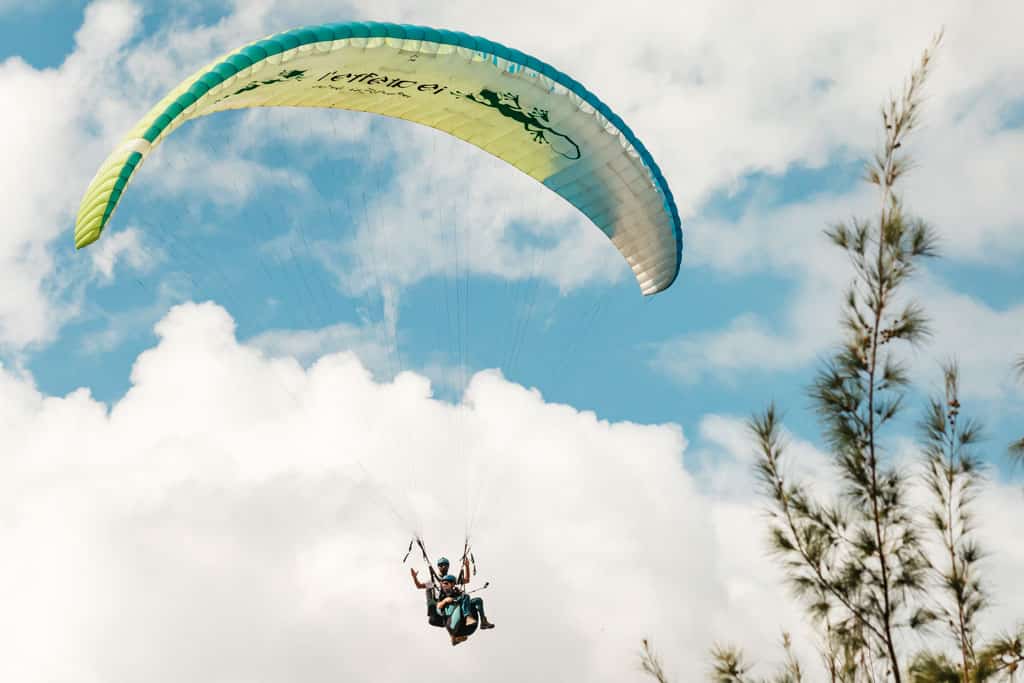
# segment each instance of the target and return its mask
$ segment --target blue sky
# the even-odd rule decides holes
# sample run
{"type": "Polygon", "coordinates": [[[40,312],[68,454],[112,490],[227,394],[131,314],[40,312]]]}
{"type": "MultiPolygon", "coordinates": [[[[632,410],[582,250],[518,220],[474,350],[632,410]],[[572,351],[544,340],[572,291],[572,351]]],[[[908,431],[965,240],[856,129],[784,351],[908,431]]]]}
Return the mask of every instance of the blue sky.
{"type": "MultiPolygon", "coordinates": [[[[809,367],[786,373],[747,372],[733,377],[709,376],[692,385],[680,385],[652,360],[652,347],[676,336],[719,328],[748,311],[770,312],[783,304],[796,284],[777,273],[734,278],[703,266],[686,264],[672,289],[649,299],[642,298],[623,262],[612,282],[601,282],[564,293],[546,279],[525,277],[517,282],[456,271],[456,265],[402,292],[396,340],[382,332],[380,342],[397,345],[382,371],[389,375],[397,366],[415,369],[440,361],[467,373],[496,366],[516,382],[539,388],[548,399],[595,411],[603,418],[651,423],[673,421],[692,428],[705,413],[748,413],[774,398],[794,406],[804,403],[798,388],[810,380],[809,367]]],[[[379,292],[347,297],[310,244],[345,243],[365,216],[365,197],[386,199],[401,190],[392,183],[393,155],[373,163],[362,162],[362,139],[308,161],[309,148],[273,147],[252,157],[258,163],[302,172],[315,187],[294,203],[292,185],[262,187],[259,195],[223,208],[201,198],[164,195],[158,181],[141,179],[117,212],[120,225],[139,225],[160,235],[150,243],[168,250],[162,262],[144,273],[126,272],[111,283],[91,287],[87,295],[89,312],[46,348],[33,355],[28,365],[43,391],[60,395],[85,384],[102,401],[116,400],[128,389],[131,364],[139,353],[156,341],[152,330],[161,283],[178,283],[179,299],[214,300],[228,307],[238,324],[239,338],[248,339],[268,329],[313,330],[341,323],[383,322],[384,310],[379,292]],[[82,350],[95,335],[120,327],[125,341],[99,351],[82,350]],[[279,238],[284,243],[260,254],[264,245],[279,238]]],[[[756,174],[742,180],[739,192],[709,198],[706,215],[730,219],[758,194],[769,194],[768,206],[785,205],[819,193],[849,187],[859,176],[860,164],[815,170],[799,169],[777,178],[756,174]]],[[[442,248],[452,252],[472,246],[474,226],[459,221],[459,196],[441,197],[405,198],[441,207],[442,248]]],[[[218,140],[230,135],[241,115],[228,114],[191,124],[178,135],[196,135],[208,153],[218,154],[218,140]]],[[[372,119],[366,139],[381,139],[410,124],[372,119]]],[[[538,240],[513,223],[508,239],[525,243],[538,240]]],[[[371,115],[336,112],[338,127],[371,115]]],[[[86,258],[87,254],[63,250],[56,263],[86,258]]],[[[385,260],[398,243],[369,254],[370,260],[385,260]]],[[[548,191],[540,186],[528,188],[527,202],[544,196],[548,191]]],[[[532,260],[524,267],[558,269],[553,255],[540,267],[532,260]]],[[[351,269],[350,259],[340,255],[337,269],[351,269]]],[[[614,247],[608,242],[599,247],[614,260],[614,247]]],[[[302,111],[287,119],[301,126],[302,111]]],[[[449,400],[453,396],[442,384],[438,390],[449,400]]],[[[173,141],[161,152],[174,155],[173,141]]],[[[793,411],[799,426],[802,411],[793,411]]]]}
{"type": "MultiPolygon", "coordinates": [[[[719,329],[744,312],[774,318],[788,303],[798,283],[781,273],[732,274],[693,261],[687,252],[679,282],[672,290],[645,302],[634,289],[623,266],[611,281],[563,294],[542,279],[512,282],[460,273],[457,293],[455,270],[411,287],[401,299],[397,357],[388,364],[417,367],[442,357],[446,364],[461,366],[461,345],[465,343],[466,371],[499,366],[516,381],[540,388],[550,399],[597,411],[602,417],[647,422],[676,421],[691,429],[704,413],[749,413],[773,399],[792,407],[793,427],[811,437],[815,424],[807,418],[800,389],[811,379],[813,362],[786,372],[763,372],[753,368],[727,377],[706,375],[699,382],[681,386],[652,362],[649,348],[670,338],[719,329]],[[444,320],[437,313],[446,296],[452,298],[444,320]],[[455,324],[463,313],[469,322],[460,333],[455,324]],[[467,290],[470,302],[455,301],[467,290]]],[[[85,385],[102,401],[115,401],[128,388],[130,366],[138,353],[156,340],[150,328],[160,282],[180,282],[177,299],[212,299],[229,305],[244,339],[268,329],[313,329],[341,322],[359,324],[360,315],[383,319],[379,296],[347,297],[302,239],[344,243],[360,220],[366,199],[402,191],[391,182],[398,149],[371,164],[361,160],[366,146],[409,124],[348,112],[331,112],[332,126],[368,126],[366,137],[340,143],[308,162],[309,147],[273,144],[246,157],[257,164],[294,170],[316,187],[297,205],[288,202],[290,187],[267,186],[256,196],[220,208],[201,195],[169,199],[157,182],[141,180],[118,213],[120,226],[146,222],[189,242],[146,273],[123,274],[114,285],[91,286],[86,296],[92,313],[70,323],[57,339],[29,355],[28,365],[42,390],[59,395],[85,385]],[[124,341],[101,352],[82,353],[82,340],[122,324],[124,341]],[[288,238],[288,246],[256,263],[258,239],[288,238]],[[329,214],[327,196],[338,202],[329,214]]],[[[735,221],[753,209],[760,212],[803,203],[820,196],[849,193],[859,183],[864,158],[841,148],[826,163],[810,167],[798,161],[778,173],[750,170],[690,209],[689,220],[735,221]]],[[[87,3],[14,10],[17,21],[5,23],[4,50],[38,68],[57,68],[71,49],[87,3]]],[[[957,263],[955,251],[933,269],[943,281],[993,309],[1018,305],[1022,274],[1015,261],[1001,264],[957,263]]],[[[223,8],[195,6],[190,12],[145,6],[137,41],[173,20],[209,24],[223,18],[223,8]]],[[[221,154],[241,115],[232,113],[189,124],[187,134],[209,154],[221,154]]],[[[443,219],[451,248],[472,237],[473,226],[443,219]]],[[[992,430],[1004,442],[1014,427],[1013,415],[1000,415],[992,430]]],[[[57,267],[86,257],[59,247],[54,251],[57,267]]],[[[446,203],[448,216],[459,213],[457,192],[453,192],[446,203]]],[[[512,225],[509,239],[529,239],[520,226],[512,225]]],[[[808,231],[802,239],[824,244],[821,231],[808,231]]],[[[302,126],[303,112],[287,118],[288,125],[302,126]]],[[[684,225],[688,253],[693,239],[684,225]]],[[[176,154],[172,141],[161,154],[176,154]]],[[[537,197],[546,192],[539,186],[530,190],[537,197]]]]}
{"type": "MultiPolygon", "coordinates": [[[[1024,389],[1010,374],[1012,360],[1024,352],[1024,216],[1015,189],[1024,175],[1024,77],[1011,25],[994,10],[965,11],[956,2],[911,4],[883,22],[876,6],[825,10],[810,18],[797,6],[748,15],[741,3],[642,6],[622,29],[614,3],[587,3],[588,11],[539,3],[507,17],[496,9],[456,2],[441,9],[401,0],[377,8],[354,2],[46,2],[27,8],[0,1],[0,95],[9,161],[4,183],[11,222],[0,242],[0,389],[11,407],[9,480],[26,484],[15,510],[40,537],[54,533],[45,500],[61,490],[83,516],[78,540],[97,539],[112,566],[133,553],[151,519],[155,533],[143,561],[156,561],[199,525],[234,541],[183,571],[167,590],[203,591],[226,615],[233,607],[217,602],[229,574],[271,551],[294,554],[311,563],[285,587],[313,591],[319,599],[358,610],[356,598],[324,587],[346,561],[387,568],[385,547],[398,537],[368,514],[355,512],[361,489],[357,478],[318,459],[283,462],[289,443],[302,443],[305,454],[317,449],[377,453],[354,463],[412,478],[432,458],[507,447],[480,471],[503,471],[496,490],[508,487],[510,501],[493,516],[493,556],[546,552],[554,568],[576,560],[591,564],[635,559],[637,539],[668,539],[677,527],[707,562],[689,563],[686,547],[633,560],[653,585],[672,590],[670,565],[684,563],[693,582],[721,581],[710,593],[724,605],[719,626],[752,609],[787,610],[767,595],[775,576],[763,556],[731,546],[730,535],[757,518],[741,421],[774,399],[813,475],[821,445],[804,390],[838,332],[838,303],[850,273],[822,230],[834,221],[874,216],[875,194],[859,178],[877,137],[878,104],[899,85],[935,29],[947,27],[918,135],[909,146],[919,164],[905,187],[910,210],[929,220],[941,235],[943,258],[927,264],[912,292],[933,316],[935,339],[924,351],[912,354],[915,377],[937,389],[939,361],[954,355],[962,362],[965,410],[986,423],[999,497],[992,509],[1018,503],[1019,475],[1005,466],[1004,449],[1024,425],[1024,389]],[[117,139],[171,87],[224,50],[272,32],[322,20],[377,19],[464,29],[542,57],[580,80],[627,121],[659,162],[679,202],[685,244],[680,278],[669,291],[644,299],[616,249],[588,222],[547,189],[485,153],[415,125],[352,112],[312,112],[305,109],[224,113],[186,124],[159,147],[138,174],[101,242],[77,253],[71,244],[74,211],[90,177],[117,139]],[[565,535],[588,539],[588,518],[606,519],[608,547],[530,545],[509,521],[528,515],[546,489],[529,487],[533,471],[567,498],[565,535]],[[108,471],[125,489],[106,501],[103,483],[84,474],[77,485],[51,471],[82,438],[84,459],[108,471]],[[500,368],[508,384],[484,374],[471,383],[469,416],[438,418],[417,379],[392,383],[397,370],[429,378],[434,396],[456,403],[477,371],[500,368]],[[376,433],[337,435],[328,415],[379,404],[383,416],[376,433]],[[281,530],[313,525],[324,534],[293,545],[249,525],[250,514],[281,530]],[[377,381],[367,384],[340,359],[351,349],[377,381]],[[424,444],[405,470],[393,439],[424,444]],[[344,509],[346,528],[308,492],[324,493],[344,509]],[[639,506],[618,516],[608,507],[608,490],[639,506]],[[223,428],[206,424],[199,406],[227,417],[223,428]],[[556,464],[594,462],[582,476],[556,464]],[[518,384],[543,394],[543,401],[519,392],[518,384]],[[765,568],[756,578],[743,574],[750,564],[765,568]]],[[[153,619],[155,638],[192,619],[135,591],[149,570],[133,560],[121,569],[126,593],[89,583],[113,604],[169,612],[153,619]]],[[[615,626],[615,638],[655,627],[679,643],[680,659],[696,657],[705,647],[701,627],[666,608],[648,621],[615,626]]],[[[610,634],[567,623],[560,635],[584,662],[607,650],[610,634]]],[[[110,616],[94,605],[67,629],[61,647],[71,654],[87,647],[74,624],[95,626],[110,616]]],[[[425,525],[461,524],[443,505],[416,497],[425,525]]],[[[891,448],[903,453],[923,396],[917,396],[891,448]]],[[[307,613],[286,613],[303,629],[342,629],[307,613]]],[[[130,666],[103,659],[97,680],[117,680],[130,666]]],[[[232,621],[239,647],[266,636],[232,621]]],[[[773,630],[749,625],[745,637],[771,640],[773,630]]],[[[26,545],[24,568],[48,553],[26,545]]],[[[411,626],[400,635],[411,649],[422,635],[411,626]]],[[[277,606],[259,603],[258,618],[275,618],[277,606]]],[[[238,585],[278,580],[253,573],[238,585]]],[[[335,671],[360,671],[326,655],[335,671]]],[[[629,648],[607,671],[624,670],[629,648]]]]}

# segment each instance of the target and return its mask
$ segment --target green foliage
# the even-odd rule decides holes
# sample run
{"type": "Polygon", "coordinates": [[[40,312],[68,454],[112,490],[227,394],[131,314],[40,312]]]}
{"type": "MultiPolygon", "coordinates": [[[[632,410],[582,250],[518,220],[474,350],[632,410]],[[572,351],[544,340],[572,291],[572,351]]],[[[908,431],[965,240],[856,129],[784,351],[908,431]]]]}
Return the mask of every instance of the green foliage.
{"type": "Polygon", "coordinates": [[[925,588],[928,566],[907,494],[909,475],[888,462],[882,440],[883,429],[901,413],[909,385],[908,371],[898,356],[898,344],[919,345],[930,335],[923,309],[913,301],[899,301],[900,290],[922,259],[936,255],[936,236],[925,222],[908,217],[893,187],[910,166],[901,149],[906,136],[917,126],[921,95],[931,58],[927,50],[900,97],[892,98],[882,112],[885,142],[864,176],[881,191],[881,211],[876,221],[858,220],[830,228],[825,234],[847,255],[855,277],[844,298],[841,316],[844,341],[817,374],[809,393],[820,420],[841,485],[836,499],[822,502],[805,485],[788,479],[784,473],[785,449],[774,405],[752,419],[749,426],[759,446],[758,476],[772,504],[771,546],[787,571],[790,587],[819,625],[829,624],[829,638],[838,640],[838,649],[892,674],[897,683],[903,678],[896,650],[897,630],[921,628],[932,622],[936,614],[915,604],[925,588]]]}
{"type": "MultiPolygon", "coordinates": [[[[866,169],[865,179],[880,188],[880,212],[874,220],[857,219],[830,227],[825,234],[848,257],[854,275],[840,307],[842,342],[824,362],[807,391],[821,424],[838,485],[832,494],[793,477],[781,415],[773,403],[747,423],[757,448],[756,475],[768,504],[770,549],[785,570],[788,585],[820,632],[818,648],[831,683],[956,683],[1011,680],[1024,661],[1024,630],[979,645],[978,616],[990,603],[978,566],[985,555],[975,539],[972,505],[983,481],[982,463],[975,450],[983,434],[979,423],[961,415],[958,368],[952,361],[943,367],[944,392],[930,399],[920,421],[920,472],[898,466],[887,449],[889,427],[902,413],[912,383],[903,357],[926,342],[931,332],[924,309],[902,292],[923,259],[937,256],[937,236],[927,224],[908,215],[894,187],[911,166],[902,149],[907,135],[918,125],[922,90],[932,58],[928,49],[900,95],[890,99],[882,111],[885,143],[866,169]],[[957,656],[929,649],[907,653],[914,632],[934,644],[938,633],[956,643],[957,656]],[[922,486],[928,502],[910,502],[909,490],[922,486]]],[[[719,683],[797,683],[805,679],[788,634],[783,635],[785,661],[773,679],[754,679],[739,647],[715,645],[710,679],[719,683]]],[[[1024,463],[1024,437],[1012,450],[1024,463]]],[[[659,665],[644,670],[666,683],[659,665]]],[[[1015,366],[1024,380],[1024,355],[1015,366]]]]}
{"type": "Polygon", "coordinates": [[[786,655],[786,660],[775,676],[769,679],[756,679],[748,676],[749,666],[745,663],[743,654],[739,649],[729,646],[716,645],[712,650],[713,664],[710,679],[716,683],[802,683],[804,679],[803,671],[798,659],[793,652],[791,639],[788,633],[782,633],[782,645],[786,655]]]}
{"type": "Polygon", "coordinates": [[[1018,627],[1016,633],[999,636],[986,646],[979,655],[979,669],[974,680],[981,681],[1014,681],[1016,673],[1024,667],[1024,625],[1018,627]]]}
{"type": "Polygon", "coordinates": [[[866,649],[862,633],[855,632],[851,633],[833,628],[831,624],[826,624],[825,637],[821,651],[826,669],[833,683],[857,683],[865,678],[860,673],[867,670],[864,654],[866,649]]]}
{"type": "Polygon", "coordinates": [[[958,667],[950,661],[946,655],[940,653],[922,652],[917,655],[909,667],[911,683],[962,683],[961,673],[958,667]]]}
{"type": "Polygon", "coordinates": [[[961,668],[950,660],[944,653],[922,652],[915,657],[910,669],[912,683],[1014,683],[1016,674],[1024,664],[1024,625],[1015,634],[1005,634],[994,639],[978,653],[976,666],[968,676],[964,676],[961,668]]]}
{"type": "MultiPolygon", "coordinates": [[[[972,536],[973,526],[972,503],[981,480],[981,461],[972,450],[981,437],[981,427],[976,421],[960,418],[959,373],[955,364],[951,363],[944,368],[945,395],[931,398],[925,417],[921,422],[924,481],[932,497],[932,504],[926,513],[935,538],[942,546],[942,554],[932,562],[939,595],[937,615],[947,627],[960,651],[959,680],[970,680],[977,661],[975,650],[977,614],[988,606],[988,598],[981,584],[978,566],[983,554],[972,536]]],[[[936,658],[919,660],[935,663],[936,658]]]]}
{"type": "Polygon", "coordinates": [[[748,683],[747,673],[748,667],[740,650],[731,646],[715,645],[712,650],[712,655],[714,662],[710,680],[716,683],[748,683]]]}
{"type": "Polygon", "coordinates": [[[660,683],[668,683],[668,679],[664,671],[660,659],[656,654],[647,639],[643,639],[642,643],[641,662],[641,670],[648,674],[660,683]]]}
{"type": "MultiPolygon", "coordinates": [[[[1024,465],[1024,435],[1020,439],[1011,444],[1010,449],[1010,455],[1019,464],[1024,465]]],[[[1024,380],[1024,355],[1020,355],[1015,364],[1015,369],[1019,379],[1024,380]]]]}

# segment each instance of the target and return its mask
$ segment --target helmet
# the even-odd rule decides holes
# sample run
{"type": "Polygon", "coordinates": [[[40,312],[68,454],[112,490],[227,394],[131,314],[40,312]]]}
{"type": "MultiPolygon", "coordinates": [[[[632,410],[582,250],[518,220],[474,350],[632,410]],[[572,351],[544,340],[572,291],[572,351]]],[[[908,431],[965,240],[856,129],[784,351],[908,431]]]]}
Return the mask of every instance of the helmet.
{"type": "Polygon", "coordinates": [[[442,582],[448,582],[454,584],[455,584],[456,580],[456,578],[452,575],[449,574],[444,576],[441,579],[442,582]]]}
{"type": "Polygon", "coordinates": [[[451,564],[450,563],[448,559],[444,557],[440,557],[437,561],[437,565],[439,566],[446,565],[446,566],[451,564]]]}

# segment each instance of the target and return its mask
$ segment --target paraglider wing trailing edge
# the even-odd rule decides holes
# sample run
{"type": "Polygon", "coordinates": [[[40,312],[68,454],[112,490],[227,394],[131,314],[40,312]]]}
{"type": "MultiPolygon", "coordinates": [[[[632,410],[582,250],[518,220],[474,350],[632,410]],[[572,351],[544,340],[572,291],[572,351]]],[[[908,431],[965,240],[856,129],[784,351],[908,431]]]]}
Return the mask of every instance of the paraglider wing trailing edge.
{"type": "Polygon", "coordinates": [[[606,234],[631,267],[643,294],[650,295],[670,287],[678,273],[683,248],[680,218],[666,181],[650,154],[620,117],[577,81],[540,60],[491,41],[459,32],[396,24],[355,22],[312,26],[276,34],[233,51],[207,65],[181,83],[143,117],[102,164],[83,197],[75,224],[75,246],[81,249],[100,238],[134,174],[156,146],[185,121],[226,110],[273,106],[338,108],[395,117],[439,129],[497,156],[540,182],[577,208],[606,234]]]}

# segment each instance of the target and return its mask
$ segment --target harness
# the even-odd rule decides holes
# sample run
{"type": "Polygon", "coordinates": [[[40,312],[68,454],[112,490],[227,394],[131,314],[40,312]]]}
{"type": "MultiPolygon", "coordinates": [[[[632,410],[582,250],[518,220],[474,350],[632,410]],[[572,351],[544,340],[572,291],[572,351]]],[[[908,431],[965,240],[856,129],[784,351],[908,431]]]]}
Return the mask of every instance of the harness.
{"type": "MultiPolygon", "coordinates": [[[[429,569],[431,584],[436,595],[440,590],[440,577],[435,570],[422,539],[417,535],[410,540],[406,554],[403,558],[402,563],[406,563],[413,550],[414,545],[419,548],[423,559],[429,569]]],[[[468,584],[473,576],[477,576],[477,568],[469,537],[465,536],[463,552],[459,562],[460,566],[460,575],[467,565],[467,560],[470,567],[469,576],[464,577],[464,585],[468,584]]],[[[469,592],[474,592],[489,587],[489,581],[482,587],[469,592]]]]}
{"type": "Polygon", "coordinates": [[[429,569],[431,584],[435,594],[440,591],[440,578],[435,571],[422,539],[416,536],[410,541],[408,549],[403,559],[403,565],[407,561],[412,551],[414,543],[420,549],[422,556],[429,569]]]}

